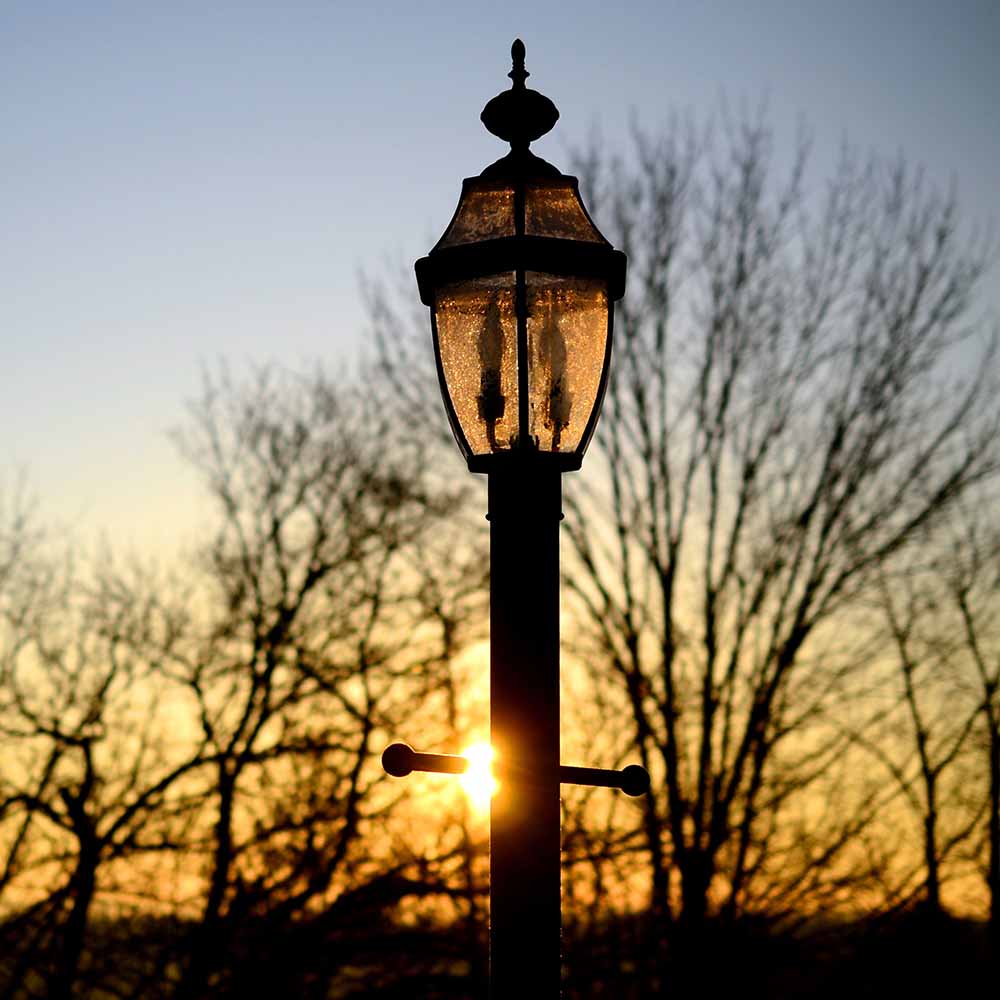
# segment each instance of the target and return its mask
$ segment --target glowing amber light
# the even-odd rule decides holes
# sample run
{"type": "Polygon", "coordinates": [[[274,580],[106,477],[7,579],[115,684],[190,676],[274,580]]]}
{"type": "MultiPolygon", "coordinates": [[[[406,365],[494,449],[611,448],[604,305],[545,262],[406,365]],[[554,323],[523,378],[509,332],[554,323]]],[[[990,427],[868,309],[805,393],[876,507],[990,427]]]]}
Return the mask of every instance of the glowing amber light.
{"type": "Polygon", "coordinates": [[[495,754],[494,749],[486,742],[472,744],[462,754],[469,762],[468,769],[459,777],[459,781],[474,808],[482,812],[489,810],[490,800],[499,787],[498,783],[492,772],[492,764],[495,754]]]}

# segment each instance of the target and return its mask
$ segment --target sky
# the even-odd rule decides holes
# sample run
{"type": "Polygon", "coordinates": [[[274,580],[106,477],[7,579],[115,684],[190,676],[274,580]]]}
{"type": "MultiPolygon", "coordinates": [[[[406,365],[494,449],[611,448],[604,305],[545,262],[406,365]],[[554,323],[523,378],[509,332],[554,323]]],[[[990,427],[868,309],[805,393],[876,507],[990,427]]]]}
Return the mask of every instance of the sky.
{"type": "MultiPolygon", "coordinates": [[[[564,168],[568,150],[598,131],[609,151],[622,147],[632,118],[653,129],[675,111],[703,121],[725,101],[765,104],[776,133],[791,140],[801,119],[814,135],[819,166],[843,139],[887,158],[902,153],[944,187],[954,182],[967,221],[996,224],[999,188],[1000,2],[881,0],[721,2],[453,2],[198,2],[5,0],[0,13],[0,485],[25,477],[43,517],[92,541],[104,535],[125,548],[163,552],[197,537],[201,493],[168,439],[208,367],[273,362],[295,369],[319,359],[333,366],[363,350],[367,330],[359,276],[394,275],[428,250],[450,220],[462,183],[506,151],[478,122],[485,101],[509,86],[510,41],[524,39],[531,85],[554,100],[562,115],[555,130],[532,148],[564,168]]],[[[999,311],[996,273],[987,286],[985,309],[999,311]]]]}

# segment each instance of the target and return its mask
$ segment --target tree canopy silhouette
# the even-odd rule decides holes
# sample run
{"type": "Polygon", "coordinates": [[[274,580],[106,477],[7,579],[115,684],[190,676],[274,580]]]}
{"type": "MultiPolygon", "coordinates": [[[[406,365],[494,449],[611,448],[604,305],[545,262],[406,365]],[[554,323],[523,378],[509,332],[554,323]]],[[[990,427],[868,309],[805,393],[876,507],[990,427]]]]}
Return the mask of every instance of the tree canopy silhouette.
{"type": "Polygon", "coordinates": [[[967,491],[994,477],[998,466],[995,336],[975,322],[976,295],[989,259],[983,246],[963,240],[957,205],[903,163],[864,162],[847,148],[822,190],[810,185],[806,143],[782,170],[766,126],[745,120],[713,140],[676,127],[656,140],[638,131],[631,161],[609,163],[593,149],[578,162],[590,203],[630,260],[629,291],[617,314],[614,371],[587,474],[569,492],[567,586],[573,596],[579,650],[612,709],[606,723],[618,743],[633,746],[656,779],[641,821],[653,912],[662,931],[696,941],[710,915],[804,913],[837,899],[851,876],[865,874],[857,839],[880,801],[842,772],[847,741],[835,719],[873,661],[865,614],[883,568],[923,541],[967,491]]]}

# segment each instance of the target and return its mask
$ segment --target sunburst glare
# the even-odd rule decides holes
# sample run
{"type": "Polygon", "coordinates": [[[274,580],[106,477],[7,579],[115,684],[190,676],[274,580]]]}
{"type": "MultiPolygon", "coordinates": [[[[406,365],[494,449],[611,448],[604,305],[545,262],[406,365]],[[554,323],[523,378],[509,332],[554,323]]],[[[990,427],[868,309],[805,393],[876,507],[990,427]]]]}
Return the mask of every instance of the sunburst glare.
{"type": "Polygon", "coordinates": [[[488,811],[491,798],[498,788],[498,783],[492,772],[492,762],[496,753],[488,742],[479,742],[468,747],[462,754],[469,762],[468,770],[459,777],[459,781],[471,804],[479,813],[488,811]]]}

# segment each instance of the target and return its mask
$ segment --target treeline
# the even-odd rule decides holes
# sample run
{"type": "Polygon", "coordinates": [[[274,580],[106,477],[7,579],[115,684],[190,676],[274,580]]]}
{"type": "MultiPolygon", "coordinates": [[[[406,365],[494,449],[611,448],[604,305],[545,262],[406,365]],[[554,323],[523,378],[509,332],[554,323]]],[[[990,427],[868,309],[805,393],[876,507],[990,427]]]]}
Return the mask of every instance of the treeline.
{"type": "MultiPolygon", "coordinates": [[[[1000,418],[992,326],[978,317],[990,248],[964,238],[957,206],[900,162],[887,166],[846,152],[822,187],[810,180],[806,143],[782,172],[763,123],[736,122],[719,134],[677,126],[637,140],[627,163],[586,151],[575,168],[605,233],[630,256],[629,291],[616,316],[614,367],[601,422],[581,473],[566,478],[564,542],[564,760],[603,767],[641,761],[654,779],[641,802],[583,787],[564,790],[564,909],[567,995],[655,996],[720,988],[770,955],[760,994],[790,995],[904,949],[943,941],[972,963],[1000,948],[1000,530],[996,521],[1000,418]]],[[[386,779],[377,756],[392,738],[454,753],[485,731],[486,538],[481,488],[447,442],[427,335],[382,286],[368,300],[378,356],[358,380],[264,369],[249,376],[209,375],[176,440],[205,483],[212,536],[166,572],[105,552],[95,559],[58,551],[26,497],[7,491],[0,531],[0,996],[212,996],[286,992],[298,996],[482,996],[485,990],[486,827],[452,788],[386,779]]]]}

